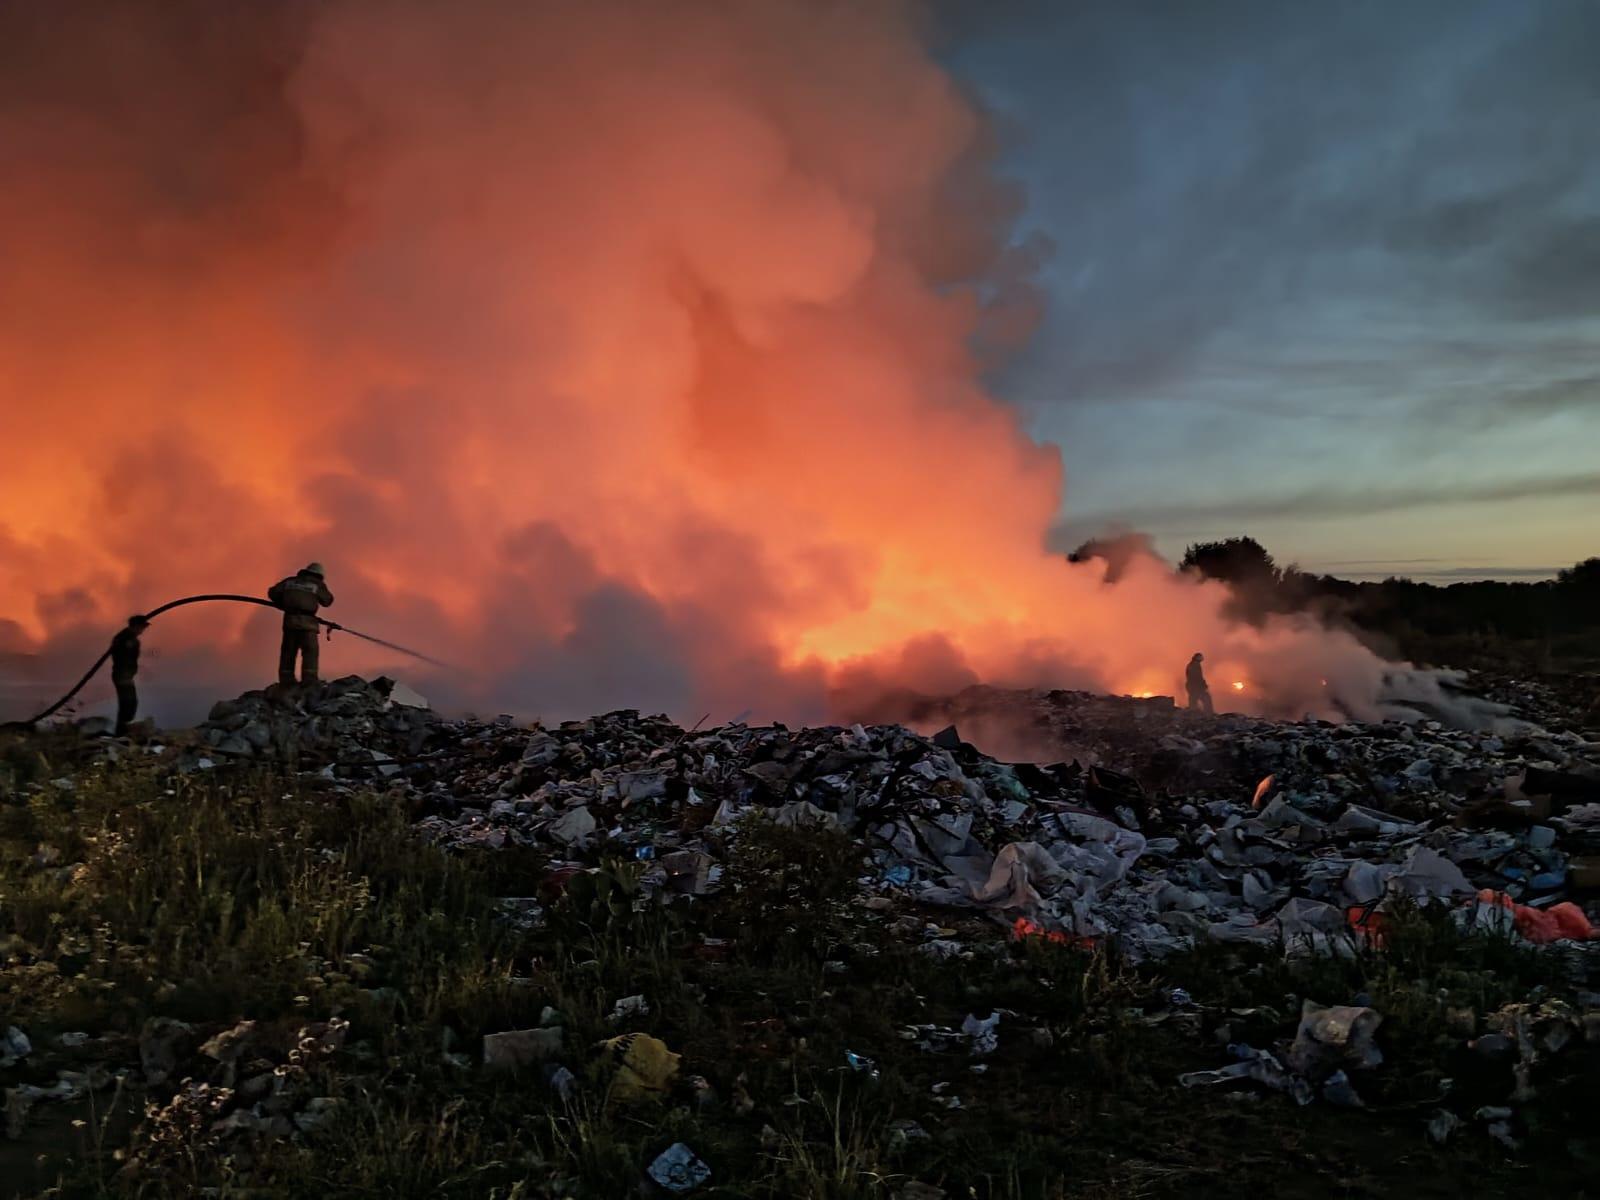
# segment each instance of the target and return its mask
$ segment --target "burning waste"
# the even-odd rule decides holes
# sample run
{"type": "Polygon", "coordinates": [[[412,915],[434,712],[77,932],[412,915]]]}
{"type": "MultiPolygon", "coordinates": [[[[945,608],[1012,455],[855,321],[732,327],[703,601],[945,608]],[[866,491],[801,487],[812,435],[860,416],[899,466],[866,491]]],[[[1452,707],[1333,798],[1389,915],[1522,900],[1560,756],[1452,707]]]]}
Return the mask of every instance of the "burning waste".
{"type": "MultiPolygon", "coordinates": [[[[1014,410],[983,391],[974,342],[1002,349],[1029,325],[1031,286],[997,286],[1031,250],[1007,224],[1007,187],[992,175],[986,120],[928,52],[908,5],[845,5],[819,21],[809,3],[713,6],[339,1],[310,8],[227,3],[195,68],[196,4],[132,16],[100,3],[38,23],[23,9],[0,15],[0,41],[33,47],[0,100],[0,154],[28,155],[1,197],[0,438],[27,448],[0,493],[0,654],[41,682],[73,678],[121,621],[169,596],[227,588],[318,558],[340,579],[340,610],[470,671],[417,681],[444,703],[556,716],[631,704],[676,715],[831,720],[904,693],[943,695],[975,682],[1171,695],[1185,656],[1204,645],[1216,667],[1222,708],[1283,715],[1379,715],[1385,665],[1349,635],[1281,618],[1259,629],[1229,624],[1223,586],[1181,578],[1135,543],[1106,570],[1044,549],[1063,494],[1059,453],[1030,439],[1014,410]]],[[[151,631],[146,700],[162,720],[195,719],[193,694],[246,687],[270,653],[271,617],[232,608],[186,612],[151,631]]],[[[338,668],[372,672],[394,664],[379,649],[342,643],[338,668]]]]}
{"type": "MultiPolygon", "coordinates": [[[[1177,575],[1134,536],[1111,559],[1074,562],[1047,549],[1064,493],[1061,463],[982,382],[1028,331],[1038,304],[987,120],[929,50],[913,5],[340,0],[310,6],[191,0],[133,8],[97,0],[38,19],[32,5],[0,7],[0,45],[14,46],[0,99],[0,439],[17,447],[0,493],[0,664],[33,688],[76,677],[130,614],[309,564],[276,688],[209,703],[266,676],[281,616],[250,605],[187,609],[120,643],[121,718],[71,772],[31,748],[3,765],[9,817],[61,819],[121,771],[160,790],[63,847],[40,837],[15,863],[44,943],[92,905],[91,857],[110,878],[131,858],[119,827],[222,779],[268,780],[284,800],[367,804],[399,823],[397,841],[449,865],[515,858],[524,892],[493,895],[495,931],[535,935],[577,908],[590,928],[640,912],[709,909],[754,861],[757,830],[836,840],[851,875],[842,906],[935,973],[1081,953],[1151,972],[1209,945],[1291,959],[1385,953],[1418,907],[1560,964],[1574,996],[1472,1014],[1459,1048],[1498,1073],[1481,1109],[1439,1109],[1427,1129],[1442,1141],[1470,1122],[1512,1147],[1540,1067],[1597,1033],[1592,893],[1600,873],[1600,743],[1525,688],[1516,706],[1471,698],[1456,677],[1385,662],[1350,634],[1299,616],[1233,622],[1225,587],[1177,575]],[[352,619],[464,667],[394,684],[385,647],[316,641],[324,563],[352,619]],[[155,710],[163,732],[129,721],[132,701],[155,710]]],[[[128,1170],[158,1176],[221,1146],[233,1171],[273,1144],[304,1144],[343,1118],[327,1064],[353,1064],[369,1083],[403,1050],[407,999],[377,980],[382,943],[320,953],[263,917],[293,1023],[178,1019],[196,997],[147,973],[147,937],[75,930],[50,959],[17,932],[0,969],[66,995],[114,962],[162,1013],[94,1035],[0,1021],[9,1128],[20,1137],[46,1111],[128,1085],[148,1100],[128,1170]]],[[[544,946],[474,975],[509,1028],[431,1028],[419,1061],[450,1079],[519,1071],[585,1113],[667,1101],[784,1121],[808,1096],[753,1097],[743,1070],[719,1077],[644,1028],[681,1010],[631,983],[606,997],[587,1064],[552,983],[566,947],[544,946]]],[[[1206,1030],[1215,1067],[1181,1075],[1189,1089],[1246,1085],[1343,1107],[1366,1104],[1393,1020],[1356,996],[1300,997],[1271,1038],[1169,986],[1145,1018],[1206,1030]]],[[[898,1040],[956,1066],[923,1090],[921,1121],[958,1115],[1026,1028],[1037,1049],[1056,1035],[981,997],[905,1021],[898,1040]]],[[[382,880],[342,880],[338,850],[278,845],[260,863],[307,853],[299,882],[340,881],[332,925],[389,901],[382,880]]],[[[729,1175],[713,1150],[662,1139],[639,1166],[654,1187],[688,1193],[729,1175]]],[[[798,1017],[788,1012],[741,1026],[739,1054],[804,1053],[798,1017]]],[[[829,1069],[866,1088],[889,1075],[884,1048],[836,1054],[829,1069]]],[[[213,795],[208,815],[254,853],[261,831],[213,795]]],[[[713,968],[738,947],[707,931],[682,958],[713,968]]],[[[871,956],[817,963],[828,989],[871,956]]],[[[894,1124],[902,1149],[932,1138],[909,1117],[894,1124]]],[[[445,927],[419,960],[431,965],[462,932],[445,927]]],[[[233,932],[235,896],[204,893],[233,932]]],[[[760,1126],[764,1154],[795,1135],[760,1126]]]]}
{"type": "Polygon", "coordinates": [[[900,726],[810,727],[730,725],[692,731],[629,709],[548,728],[440,717],[404,685],[347,677],[288,701],[263,691],[218,704],[199,729],[160,748],[160,757],[186,773],[256,760],[297,767],[312,784],[340,791],[376,785],[416,814],[421,835],[462,851],[544,847],[581,866],[609,854],[646,862],[651,889],[710,894],[742,820],[763,815],[785,825],[830,827],[860,842],[874,866],[864,883],[937,907],[986,914],[1015,936],[1083,946],[1110,937],[1132,961],[1161,958],[1209,939],[1339,953],[1379,930],[1387,898],[1468,906],[1481,892],[1524,940],[1568,938],[1587,928],[1582,911],[1560,902],[1597,849],[1588,801],[1600,803],[1600,744],[1577,731],[1530,726],[1508,736],[1441,725],[1274,723],[1243,716],[1208,718],[1169,703],[1065,692],[1029,693],[976,689],[950,700],[949,710],[1026,722],[1064,757],[1054,761],[1006,763],[985,755],[949,727],[929,737],[900,726]],[[1522,914],[1555,911],[1551,922],[1522,914]]]}

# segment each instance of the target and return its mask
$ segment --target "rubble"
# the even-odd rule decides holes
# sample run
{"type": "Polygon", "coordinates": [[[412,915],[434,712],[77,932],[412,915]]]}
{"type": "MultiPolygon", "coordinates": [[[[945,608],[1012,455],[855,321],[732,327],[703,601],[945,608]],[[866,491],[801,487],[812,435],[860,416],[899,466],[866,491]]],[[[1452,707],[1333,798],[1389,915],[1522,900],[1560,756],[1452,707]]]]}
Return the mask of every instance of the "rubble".
{"type": "MultiPolygon", "coordinates": [[[[686,731],[662,717],[624,710],[549,727],[441,717],[403,683],[348,677],[312,688],[255,692],[217,704],[201,727],[164,750],[184,771],[242,758],[290,763],[322,787],[380,787],[411,805],[423,836],[461,851],[543,848],[581,873],[609,856],[643,863],[646,895],[714,895],[742,821],[762,813],[784,826],[836,828],[858,842],[871,861],[867,889],[1072,939],[1114,939],[1130,960],[1158,959],[1205,939],[1284,946],[1288,953],[1343,953],[1381,942],[1382,909],[1398,900],[1463,905],[1484,889],[1538,915],[1511,922],[1580,937],[1588,919],[1570,901],[1600,881],[1599,743],[1564,719],[1534,684],[1518,685],[1526,721],[1497,720],[1493,729],[1464,730],[1435,721],[1336,724],[1189,713],[1166,700],[972,688],[922,716],[945,726],[928,738],[899,725],[803,728],[734,725],[686,731]],[[1001,763],[962,739],[953,717],[1033,748],[1036,761],[1001,763]]],[[[964,954],[962,945],[934,938],[928,953],[964,954]]]]}
{"type": "MultiPolygon", "coordinates": [[[[748,823],[765,818],[804,837],[843,836],[859,847],[862,920],[881,920],[937,962],[980,954],[969,929],[989,921],[999,933],[1083,950],[1112,945],[1133,964],[1165,958],[1207,941],[1267,947],[1291,956],[1381,952],[1392,911],[1415,905],[1447,907],[1467,927],[1567,955],[1592,975],[1600,842],[1600,742],[1539,711],[1536,722],[1467,731],[1438,722],[1351,724],[1200,715],[1155,702],[1069,692],[1031,693],[973,689],[936,715],[1009,730],[1034,748],[1030,761],[1000,762],[945,725],[931,737],[899,725],[682,727],[627,709],[548,726],[441,716],[403,684],[349,678],[291,692],[268,689],[215,705],[206,723],[145,752],[179,774],[270,761],[298,774],[311,794],[380,791],[413,817],[417,834],[459,855],[528,852],[541,873],[518,895],[499,898],[497,921],[531,931],[571,907],[596,920],[657,903],[700,906],[734,880],[748,823]]],[[[206,1032],[158,1018],[138,1038],[144,1084],[178,1090],[157,1121],[199,1112],[217,1138],[280,1138],[313,1132],[335,1118],[336,1104],[247,1064],[259,1052],[252,1022],[206,1032]],[[207,1060],[205,1092],[179,1069],[197,1054],[207,1060]]],[[[1228,1035],[1226,1065],[1180,1076],[1187,1089],[1262,1086],[1298,1102],[1363,1108],[1371,1072],[1381,1069],[1380,1015],[1364,998],[1324,996],[1328,1006],[1300,996],[1285,1007],[1267,1048],[1228,1035]]],[[[1600,1034],[1600,1013],[1496,1012],[1453,1036],[1529,1094],[1533,1065],[1600,1034]]],[[[602,1044],[613,1101],[659,1100],[672,1092],[681,1061],[664,1042],[638,1031],[652,1005],[625,980],[598,1010],[618,1035],[602,1044]]],[[[563,1028],[548,1011],[538,1027],[485,1034],[480,1063],[486,1071],[538,1068],[537,1082],[567,1100],[579,1089],[563,1028]]],[[[901,1034],[916,1047],[960,1061],[960,1072],[1005,1063],[995,998],[974,995],[961,1025],[915,1024],[901,1034]]],[[[698,1187],[704,1164],[680,1144],[650,1165],[698,1187]]],[[[1050,1045],[1051,1034],[1009,1014],[1004,1049],[1050,1045]]],[[[15,1112],[88,1084],[65,1077],[9,1098],[15,1112]]],[[[835,1070],[866,1083],[879,1074],[879,1059],[849,1050],[835,1070]]],[[[1458,1115],[1439,1109],[1426,1126],[1436,1142],[1466,1135],[1458,1115]]],[[[7,1067],[31,1051],[21,1029],[7,1028],[0,1049],[7,1067]]],[[[1167,986],[1174,1021],[1202,1018],[1188,993],[1167,986]]],[[[1512,1117],[1487,1116],[1473,1127],[1511,1145],[1512,1117]]],[[[741,1083],[717,1080],[737,1113],[754,1105],[741,1083]]],[[[937,1107],[961,1107],[950,1082],[933,1089],[937,1107]]],[[[446,1042],[444,1059],[463,1072],[478,1066],[446,1042]]],[[[309,1053],[323,1053],[331,1030],[308,1034],[309,1053]]],[[[833,954],[824,972],[849,973],[848,955],[833,954]]],[[[724,944],[709,938],[695,950],[713,959],[724,944]]],[[[40,869],[70,869],[40,848],[40,869]]]]}

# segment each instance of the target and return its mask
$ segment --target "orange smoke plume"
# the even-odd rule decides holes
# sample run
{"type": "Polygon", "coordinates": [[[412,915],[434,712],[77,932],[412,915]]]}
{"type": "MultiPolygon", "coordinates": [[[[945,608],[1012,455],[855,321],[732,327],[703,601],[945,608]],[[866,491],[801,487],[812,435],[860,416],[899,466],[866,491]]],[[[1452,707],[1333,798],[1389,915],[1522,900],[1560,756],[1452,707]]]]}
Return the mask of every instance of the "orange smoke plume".
{"type": "MultiPolygon", "coordinates": [[[[188,592],[263,589],[312,557],[327,564],[337,618],[475,668],[469,676],[417,681],[438,700],[552,715],[616,707],[817,718],[848,698],[899,688],[939,690],[978,680],[1173,693],[1194,649],[1256,683],[1234,703],[1259,706],[1264,690],[1302,711],[1372,698],[1383,666],[1344,635],[1280,622],[1260,632],[1225,623],[1221,587],[1179,579],[1146,552],[1131,555],[1114,584],[1043,549],[1062,497],[1061,467],[982,386],[975,351],[1026,325],[1027,293],[1001,290],[1014,197],[992,178],[985,121],[924,47],[913,5],[715,4],[356,0],[277,6],[197,0],[131,7],[110,3],[0,9],[0,175],[0,438],[12,448],[0,495],[0,652],[37,656],[38,671],[69,679],[128,613],[188,592]]],[[[273,614],[188,610],[151,631],[147,690],[175,705],[179,679],[206,695],[271,677],[273,614]]],[[[377,651],[335,640],[323,670],[378,669],[377,651]]]]}

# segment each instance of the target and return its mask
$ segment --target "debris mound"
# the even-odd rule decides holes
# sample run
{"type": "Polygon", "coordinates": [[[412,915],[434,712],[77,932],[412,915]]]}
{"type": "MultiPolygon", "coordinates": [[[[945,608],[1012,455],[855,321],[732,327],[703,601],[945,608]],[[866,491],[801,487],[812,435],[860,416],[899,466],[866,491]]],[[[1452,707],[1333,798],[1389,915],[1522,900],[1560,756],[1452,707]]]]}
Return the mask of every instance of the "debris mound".
{"type": "Polygon", "coordinates": [[[370,772],[373,762],[393,767],[395,756],[414,756],[423,753],[441,722],[418,693],[386,677],[369,681],[354,675],[323,683],[293,688],[274,687],[245,693],[236,699],[219,701],[196,731],[198,738],[197,756],[264,760],[296,765],[310,764],[370,772]]]}
{"type": "MultiPolygon", "coordinates": [[[[864,885],[927,905],[986,914],[1007,928],[1072,939],[1115,939],[1131,959],[1159,958],[1203,940],[1283,944],[1292,953],[1345,953],[1381,937],[1382,909],[1396,900],[1471,906],[1481,891],[1503,899],[1478,905],[1502,913],[1556,907],[1594,871],[1600,792],[1600,745],[1581,731],[1520,722],[1509,732],[1457,730],[1436,722],[1333,725],[1187,713],[1167,700],[972,689],[951,702],[976,729],[1001,730],[1046,752],[1012,764],[984,754],[951,725],[928,737],[900,725],[744,726],[686,730],[663,717],[626,709],[553,726],[439,716],[403,684],[350,677],[309,689],[259,691],[216,705],[188,752],[191,768],[229,757],[287,762],[339,789],[382,784],[411,803],[422,835],[459,851],[542,848],[577,869],[611,856],[651,862],[648,885],[696,895],[714,890],[741,821],[757,814],[790,826],[828,826],[859,841],[870,869],[864,885]]],[[[1542,941],[1585,928],[1579,909],[1564,920],[1503,922],[1519,936],[1542,941]]]]}

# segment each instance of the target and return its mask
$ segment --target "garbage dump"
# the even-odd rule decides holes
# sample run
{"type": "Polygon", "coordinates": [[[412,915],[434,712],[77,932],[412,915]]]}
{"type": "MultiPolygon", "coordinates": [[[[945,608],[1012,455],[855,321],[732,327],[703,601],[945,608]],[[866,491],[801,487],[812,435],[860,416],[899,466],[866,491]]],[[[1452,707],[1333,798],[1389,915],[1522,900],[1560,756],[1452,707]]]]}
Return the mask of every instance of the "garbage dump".
{"type": "Polygon", "coordinates": [[[542,846],[577,867],[614,855],[648,863],[647,889],[701,895],[714,891],[740,819],[760,814],[784,824],[835,827],[860,842],[872,866],[868,889],[1074,939],[1111,939],[1132,962],[1161,958],[1205,940],[1282,945],[1288,954],[1347,953],[1372,938],[1390,901],[1507,906],[1509,935],[1539,942],[1584,938],[1594,928],[1569,897],[1581,893],[1600,851],[1600,742],[1541,707],[1538,685],[1524,685],[1521,719],[1502,732],[1452,729],[1439,722],[1346,724],[1190,714],[1166,700],[973,688],[951,703],[983,726],[1005,725],[1036,746],[1060,748],[1060,759],[1009,763],[987,756],[950,726],[927,737],[898,725],[798,728],[736,724],[693,730],[628,709],[552,726],[441,716],[405,685],[348,677],[287,699],[262,691],[218,704],[187,746],[169,747],[192,770],[241,759],[288,763],[333,789],[380,786],[413,807],[422,836],[463,851],[542,846]]]}
{"type": "MultiPolygon", "coordinates": [[[[894,923],[933,961],[973,958],[972,937],[947,923],[991,924],[999,943],[1035,938],[1051,945],[1113,951],[1129,964],[1156,966],[1200,945],[1240,946],[1290,959],[1382,953],[1396,912],[1436,905],[1460,925],[1560,959],[1580,998],[1474,1015],[1461,1041],[1472,1066],[1504,1074],[1480,1116],[1440,1107],[1428,1116],[1427,1135],[1442,1143],[1472,1124],[1509,1150],[1522,1134],[1515,1115],[1537,1065],[1577,1043],[1599,1039],[1600,742],[1532,683],[1515,693],[1520,720],[1472,731],[1434,721],[1338,724],[1191,713],[1165,700],[975,688],[946,704],[973,727],[1035,749],[1024,761],[1000,761],[964,738],[961,727],[724,725],[696,729],[628,709],[556,724],[440,715],[405,684],[351,677],[289,692],[259,691],[217,704],[202,725],[146,742],[107,739],[106,756],[142,756],[182,775],[269,764],[297,774],[311,795],[375,791],[407,812],[418,836],[461,856],[532,852],[551,892],[607,905],[715,897],[752,822],[837,831],[860,847],[862,909],[894,923]],[[602,862],[637,863],[639,895],[610,895],[602,862]]],[[[1373,1074],[1385,1070],[1384,1014],[1362,996],[1298,997],[1267,1039],[1240,1037],[1249,1015],[1203,1010],[1180,987],[1166,994],[1160,1013],[1210,1025],[1219,1038],[1213,1066],[1169,1075],[1197,1098],[1247,1089],[1340,1108],[1367,1108],[1373,1074]]],[[[606,1003],[609,1104],[652,1104],[680,1085],[680,1053],[638,1028],[654,1011],[651,996],[616,992],[606,1003]]],[[[309,1088],[257,1097],[246,1080],[227,1102],[187,1081],[169,1103],[235,1133],[307,1128],[332,1117],[334,1101],[309,1088]]],[[[480,1056],[444,1053],[459,1070],[545,1074],[547,1087],[566,1100],[579,1084],[563,1061],[581,1052],[549,1011],[539,1023],[485,1034],[480,1056]]],[[[902,1034],[925,1053],[958,1057],[977,1073],[1012,1039],[1052,1036],[978,999],[950,1024],[914,1024],[902,1034]]],[[[143,1083],[176,1082],[193,1030],[173,1020],[145,1028],[139,1046],[143,1083]]],[[[684,1192],[705,1184],[711,1170],[687,1145],[672,1144],[648,1165],[657,1186],[684,1192]]],[[[81,1095],[85,1082],[66,1076],[12,1096],[14,1124],[35,1104],[81,1095]]],[[[200,1048],[229,1088],[236,1049],[254,1037],[248,1023],[200,1048]]],[[[524,929],[541,925],[549,895],[504,898],[502,919],[524,929]]],[[[868,1081],[879,1077],[874,1057],[850,1050],[840,1070],[868,1081]]],[[[9,1028],[1,1046],[9,1062],[31,1053],[25,1032],[9,1028]]],[[[964,1104],[955,1084],[938,1083],[931,1100],[951,1112],[964,1104]]],[[[306,1033],[303,1057],[340,1035],[325,1028],[306,1033]]]]}

